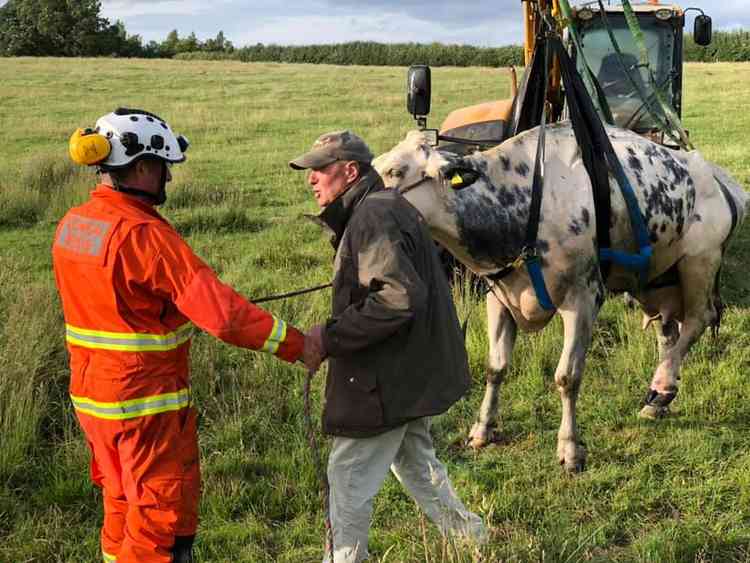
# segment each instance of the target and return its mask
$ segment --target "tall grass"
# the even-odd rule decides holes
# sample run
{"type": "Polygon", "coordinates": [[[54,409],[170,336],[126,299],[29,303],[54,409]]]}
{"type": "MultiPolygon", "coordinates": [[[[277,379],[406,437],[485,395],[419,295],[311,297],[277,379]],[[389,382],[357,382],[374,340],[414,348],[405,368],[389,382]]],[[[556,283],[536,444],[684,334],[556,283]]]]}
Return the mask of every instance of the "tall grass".
{"type": "Polygon", "coordinates": [[[2,314],[2,330],[0,334],[0,363],[3,367],[0,383],[0,434],[2,441],[0,452],[0,481],[28,470],[28,461],[35,447],[51,438],[51,433],[62,424],[51,415],[54,407],[59,407],[61,384],[66,378],[62,340],[59,329],[61,316],[55,292],[50,283],[35,282],[24,271],[24,265],[4,260],[0,263],[0,287],[7,288],[0,296],[0,310],[2,314]],[[44,430],[48,436],[41,435],[44,430]]]}
{"type": "Polygon", "coordinates": [[[20,227],[33,225],[41,221],[52,222],[58,221],[70,207],[82,203],[91,187],[93,175],[89,170],[76,166],[62,155],[52,154],[36,154],[24,162],[18,171],[7,171],[0,179],[0,227],[20,227]]]}

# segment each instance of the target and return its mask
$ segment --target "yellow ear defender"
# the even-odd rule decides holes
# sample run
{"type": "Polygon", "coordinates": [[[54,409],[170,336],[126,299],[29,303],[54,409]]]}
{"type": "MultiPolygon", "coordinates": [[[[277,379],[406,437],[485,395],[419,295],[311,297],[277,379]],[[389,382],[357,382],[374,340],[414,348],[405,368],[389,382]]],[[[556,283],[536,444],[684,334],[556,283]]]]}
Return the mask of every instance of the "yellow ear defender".
{"type": "Polygon", "coordinates": [[[104,136],[89,128],[85,129],[79,128],[71,136],[69,142],[69,153],[71,158],[76,164],[85,165],[93,165],[104,161],[109,155],[111,151],[111,145],[109,140],[104,136]]]}

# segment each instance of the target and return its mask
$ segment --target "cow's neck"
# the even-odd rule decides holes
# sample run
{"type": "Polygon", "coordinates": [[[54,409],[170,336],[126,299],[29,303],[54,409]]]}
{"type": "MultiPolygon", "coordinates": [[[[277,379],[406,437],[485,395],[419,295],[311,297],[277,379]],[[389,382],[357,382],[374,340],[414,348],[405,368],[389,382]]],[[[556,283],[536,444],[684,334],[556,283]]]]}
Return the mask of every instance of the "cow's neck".
{"type": "Polygon", "coordinates": [[[530,172],[526,177],[513,170],[508,170],[502,159],[497,160],[494,170],[490,168],[488,161],[478,155],[474,159],[477,169],[485,172],[485,179],[478,181],[469,188],[455,192],[450,204],[452,212],[456,218],[459,241],[445,244],[451,249],[457,245],[469,256],[465,259],[485,271],[494,271],[505,266],[519,256],[525,244],[531,197],[530,172]]]}

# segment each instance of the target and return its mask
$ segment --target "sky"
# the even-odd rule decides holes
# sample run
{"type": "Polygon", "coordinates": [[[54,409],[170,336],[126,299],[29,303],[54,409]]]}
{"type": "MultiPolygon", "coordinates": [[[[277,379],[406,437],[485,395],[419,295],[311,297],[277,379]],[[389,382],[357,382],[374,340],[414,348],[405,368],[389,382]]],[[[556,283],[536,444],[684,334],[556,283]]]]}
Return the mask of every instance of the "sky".
{"type": "MultiPolygon", "coordinates": [[[[468,44],[483,46],[498,46],[522,43],[521,0],[197,0],[101,0],[102,15],[111,21],[122,20],[129,34],[138,34],[146,41],[163,41],[171,30],[177,29],[181,38],[193,32],[202,40],[215,36],[220,30],[237,47],[259,43],[285,45],[332,43],[366,40],[388,43],[402,42],[468,44]]],[[[686,0],[680,6],[700,8],[713,18],[713,30],[750,29],[750,0],[686,0]]],[[[691,31],[694,11],[688,14],[687,29],[691,31]]],[[[581,0],[572,0],[571,4],[582,4],[581,0]]],[[[1,7],[6,0],[0,0],[1,7]]]]}
{"type": "MultiPolygon", "coordinates": [[[[173,28],[183,37],[194,31],[200,40],[215,37],[219,30],[237,47],[258,43],[288,45],[347,42],[357,40],[369,40],[387,43],[402,42],[433,42],[469,44],[481,46],[498,46],[522,43],[521,0],[209,0],[102,0],[102,15],[112,21],[122,20],[130,34],[139,34],[146,41],[152,40],[162,41],[173,28]]],[[[713,18],[713,28],[722,30],[739,28],[750,29],[750,0],[687,0],[680,6],[701,8],[713,18]]],[[[692,29],[693,12],[688,14],[688,29],[692,29]]]]}

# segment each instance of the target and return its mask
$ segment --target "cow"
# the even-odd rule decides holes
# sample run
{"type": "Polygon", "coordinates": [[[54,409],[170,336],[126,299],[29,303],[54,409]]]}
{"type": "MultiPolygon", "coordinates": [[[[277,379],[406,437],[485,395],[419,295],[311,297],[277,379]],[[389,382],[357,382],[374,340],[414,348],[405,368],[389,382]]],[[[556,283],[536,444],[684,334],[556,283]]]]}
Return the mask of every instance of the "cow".
{"type": "MultiPolygon", "coordinates": [[[[747,212],[749,196],[722,168],[706,161],[698,151],[684,152],[663,147],[627,130],[606,126],[606,132],[636,195],[653,249],[646,282],[634,271],[614,262],[606,272],[600,266],[592,186],[569,120],[547,126],[543,193],[536,246],[545,284],[555,309],[542,308],[525,267],[510,268],[510,274],[492,281],[485,301],[488,319],[489,359],[486,389],[477,420],[469,434],[470,445],[480,448],[493,440],[499,424],[498,389],[507,372],[518,329],[531,332],[542,329],[557,312],[562,318],[565,339],[554,379],[562,400],[562,419],[558,434],[557,459],[568,472],[584,470],[587,453],[576,428],[576,404],[594,322],[607,293],[629,292],[639,303],[647,320],[655,324],[660,357],[640,416],[657,417],[664,414],[677,392],[679,369],[689,349],[707,327],[718,325],[722,307],[718,289],[719,270],[729,240],[747,212]]],[[[524,245],[529,214],[539,127],[522,133],[489,150],[460,157],[431,146],[424,132],[412,131],[398,145],[372,162],[388,188],[397,189],[419,210],[436,240],[474,273],[489,277],[517,261],[524,245]],[[457,172],[465,179],[457,183],[452,181],[457,172]]],[[[632,253],[636,247],[626,202],[616,181],[610,176],[611,215],[609,220],[611,249],[632,253]]]]}

